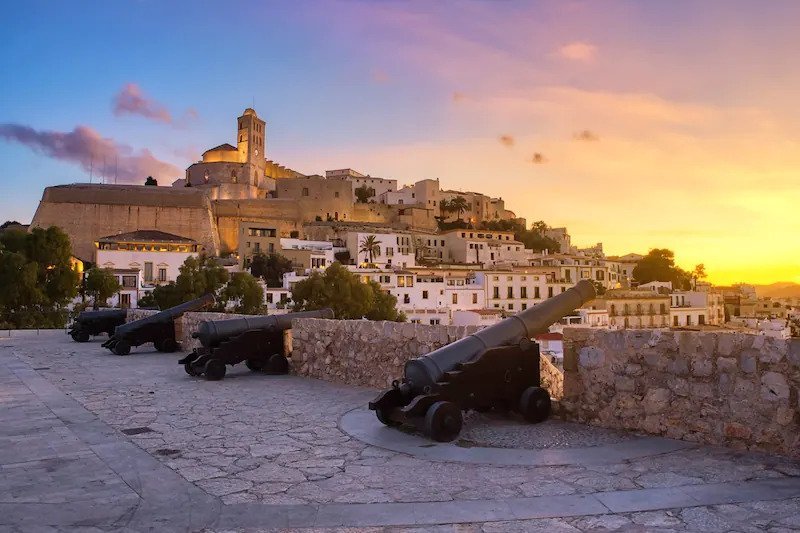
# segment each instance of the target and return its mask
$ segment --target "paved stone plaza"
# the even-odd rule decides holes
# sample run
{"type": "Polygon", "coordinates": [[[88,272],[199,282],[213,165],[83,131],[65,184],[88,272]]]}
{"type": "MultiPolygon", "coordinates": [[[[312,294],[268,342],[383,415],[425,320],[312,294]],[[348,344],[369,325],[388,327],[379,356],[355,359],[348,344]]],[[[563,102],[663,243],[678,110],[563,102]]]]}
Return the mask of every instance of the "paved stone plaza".
{"type": "Polygon", "coordinates": [[[471,416],[460,443],[437,444],[383,427],[363,407],[376,391],[332,384],[305,378],[251,374],[243,365],[232,368],[223,381],[211,382],[187,376],[177,362],[178,354],[160,354],[142,346],[127,357],[114,356],[100,346],[100,338],[84,345],[73,342],[61,331],[1,338],[0,352],[0,530],[21,531],[81,530],[178,531],[295,530],[337,528],[349,531],[800,531],[800,464],[784,458],[599,430],[553,421],[517,431],[500,421],[471,416]]]}

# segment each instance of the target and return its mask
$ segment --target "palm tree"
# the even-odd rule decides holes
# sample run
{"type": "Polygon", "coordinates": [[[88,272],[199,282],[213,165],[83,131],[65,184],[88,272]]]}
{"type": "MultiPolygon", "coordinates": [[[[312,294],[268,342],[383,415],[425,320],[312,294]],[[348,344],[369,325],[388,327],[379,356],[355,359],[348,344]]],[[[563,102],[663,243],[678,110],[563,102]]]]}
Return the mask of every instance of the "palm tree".
{"type": "Polygon", "coordinates": [[[376,235],[368,235],[361,241],[360,245],[359,252],[363,253],[368,254],[369,262],[371,265],[373,262],[373,258],[380,255],[380,247],[379,245],[381,241],[378,241],[376,235]]]}
{"type": "Polygon", "coordinates": [[[463,213],[469,209],[469,205],[464,197],[460,196],[457,196],[450,201],[448,205],[448,210],[453,212],[457,212],[459,219],[463,213]]]}

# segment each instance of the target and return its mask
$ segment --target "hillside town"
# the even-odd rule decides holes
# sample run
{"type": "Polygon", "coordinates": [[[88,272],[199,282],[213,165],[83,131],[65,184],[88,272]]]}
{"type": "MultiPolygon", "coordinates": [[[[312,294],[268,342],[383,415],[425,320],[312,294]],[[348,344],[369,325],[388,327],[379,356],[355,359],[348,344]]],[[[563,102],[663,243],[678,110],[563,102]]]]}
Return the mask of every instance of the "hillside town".
{"type": "Polygon", "coordinates": [[[76,261],[112,271],[121,288],[106,302],[112,307],[138,308],[157,287],[176,282],[181,265],[190,257],[215,256],[229,273],[254,272],[253,264],[269,256],[283,258],[283,270],[270,282],[259,275],[265,313],[278,314],[292,310],[294,285],[338,262],[365,282],[373,281],[396,299],[396,309],[408,321],[418,324],[476,326],[490,325],[563,292],[580,280],[592,280],[599,296],[563,319],[538,340],[556,362],[562,357],[561,332],[564,326],[611,329],[634,328],[735,329],[783,338],[791,336],[790,324],[800,316],[800,300],[758,298],[752,285],[714,286],[704,281],[703,267],[682,281],[638,274],[635,268],[646,256],[637,252],[617,257],[604,254],[602,242],[585,248],[574,245],[568,228],[528,222],[510,210],[503,199],[492,197],[490,193],[444,189],[437,179],[422,179],[399,187],[397,180],[374,177],[349,168],[324,171],[324,175],[304,175],[265,158],[266,123],[249,107],[237,120],[237,146],[226,143],[210,149],[169,186],[158,185],[151,178],[146,185],[78,184],[47,188],[31,227],[59,226],[70,236],[76,261]]]}

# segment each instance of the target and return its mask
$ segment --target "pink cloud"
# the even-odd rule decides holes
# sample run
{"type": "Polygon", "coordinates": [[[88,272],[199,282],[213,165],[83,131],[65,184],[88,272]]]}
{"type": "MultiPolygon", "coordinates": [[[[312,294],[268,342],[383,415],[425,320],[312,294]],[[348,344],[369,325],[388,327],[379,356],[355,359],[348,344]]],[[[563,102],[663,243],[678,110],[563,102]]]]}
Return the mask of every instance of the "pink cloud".
{"type": "Polygon", "coordinates": [[[136,84],[132,83],[127,83],[115,97],[113,111],[116,116],[126,115],[124,114],[138,115],[159,122],[172,123],[172,117],[169,111],[160,103],[145,96],[140,87],[136,84]]]}
{"type": "Polygon", "coordinates": [[[97,175],[105,165],[107,175],[115,175],[120,182],[140,183],[149,175],[158,178],[173,178],[183,173],[178,167],[158,159],[147,149],[135,151],[129,146],[101,136],[98,132],[87,126],[77,126],[70,132],[63,132],[36,130],[28,126],[16,124],[0,124],[0,137],[17,142],[55,159],[79,164],[84,170],[89,171],[92,167],[97,175]]]}
{"type": "Polygon", "coordinates": [[[559,55],[564,58],[570,60],[588,62],[593,60],[597,53],[597,47],[589,43],[579,41],[575,41],[562,46],[558,50],[559,55]]]}

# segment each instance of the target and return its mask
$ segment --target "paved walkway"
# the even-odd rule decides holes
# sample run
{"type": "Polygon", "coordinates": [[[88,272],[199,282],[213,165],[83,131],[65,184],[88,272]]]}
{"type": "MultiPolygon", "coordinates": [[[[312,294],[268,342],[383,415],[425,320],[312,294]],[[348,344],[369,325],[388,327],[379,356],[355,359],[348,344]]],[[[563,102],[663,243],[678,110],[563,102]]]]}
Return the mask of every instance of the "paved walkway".
{"type": "MultiPolygon", "coordinates": [[[[586,456],[544,464],[488,460],[470,461],[448,456],[457,446],[423,443],[398,451],[397,444],[374,442],[353,428],[351,421],[374,392],[288,376],[268,377],[235,367],[222,382],[190,379],[176,363],[178,356],[137,351],[127,357],[115,357],[95,343],[75,344],[63,333],[47,332],[0,341],[0,529],[30,531],[92,528],[143,531],[211,531],[346,527],[362,530],[420,530],[463,531],[791,531],[800,530],[800,464],[784,458],[679,443],[622,456],[586,449],[586,456]]],[[[369,432],[368,417],[361,417],[359,430],[369,432]]]]}

